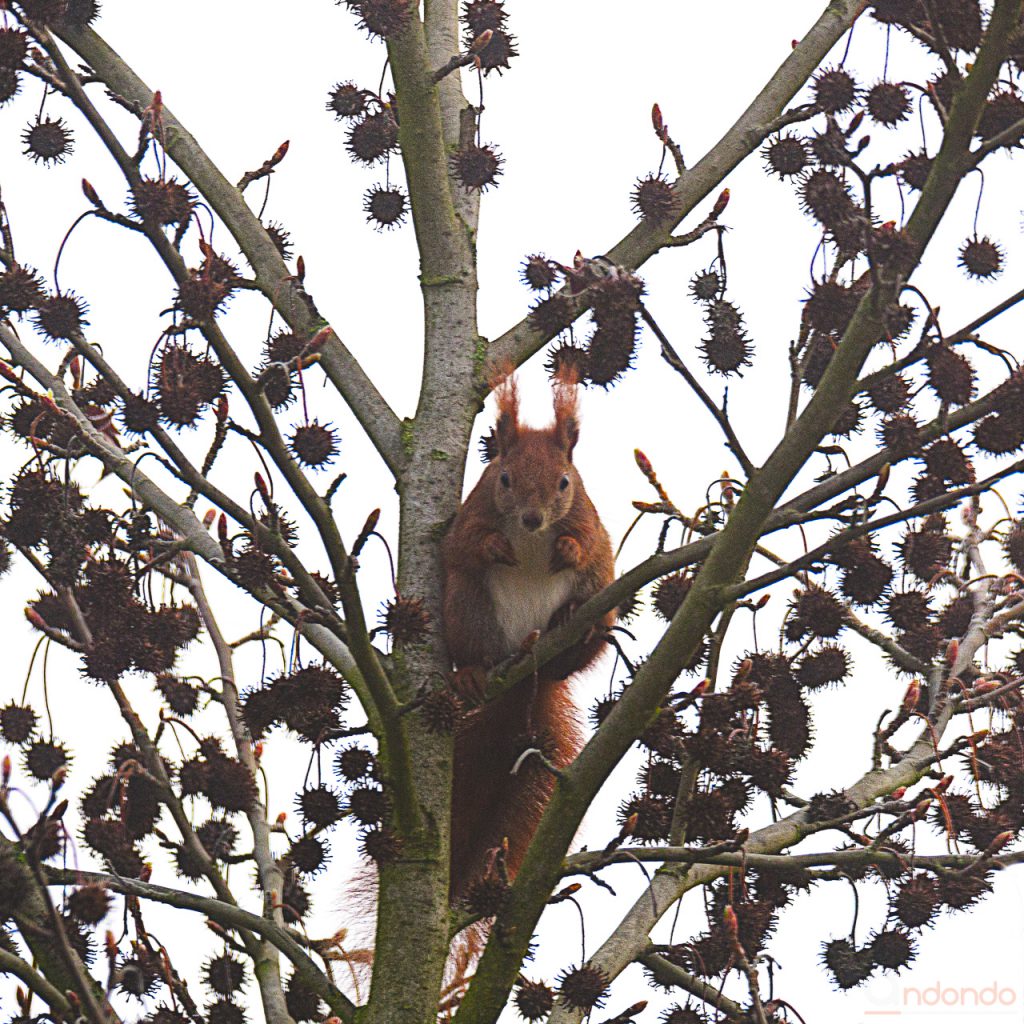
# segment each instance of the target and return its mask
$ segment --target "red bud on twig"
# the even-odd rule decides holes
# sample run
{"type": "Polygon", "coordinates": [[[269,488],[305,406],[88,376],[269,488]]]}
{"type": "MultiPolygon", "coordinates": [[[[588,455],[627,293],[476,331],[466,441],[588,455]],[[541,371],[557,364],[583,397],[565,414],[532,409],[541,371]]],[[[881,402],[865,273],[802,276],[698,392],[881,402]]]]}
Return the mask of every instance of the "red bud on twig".
{"type": "Polygon", "coordinates": [[[83,193],[89,202],[96,208],[100,210],[105,210],[105,206],[99,196],[95,189],[87,179],[83,178],[81,184],[83,193]]]}
{"type": "Polygon", "coordinates": [[[278,148],[270,160],[270,166],[275,166],[281,162],[288,153],[290,142],[286,139],[278,148]]]}
{"type": "Polygon", "coordinates": [[[716,201],[709,216],[710,220],[717,220],[728,204],[730,199],[730,190],[727,188],[721,192],[716,201]]]}

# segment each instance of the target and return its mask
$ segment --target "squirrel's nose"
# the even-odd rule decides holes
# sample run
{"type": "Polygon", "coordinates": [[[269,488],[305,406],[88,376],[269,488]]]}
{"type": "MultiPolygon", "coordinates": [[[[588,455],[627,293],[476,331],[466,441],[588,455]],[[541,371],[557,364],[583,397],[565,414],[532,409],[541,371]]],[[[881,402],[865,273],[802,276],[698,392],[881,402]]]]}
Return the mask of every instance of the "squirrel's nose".
{"type": "Polygon", "coordinates": [[[522,523],[525,528],[531,532],[537,530],[541,525],[541,516],[534,512],[527,512],[522,515],[522,523]]]}

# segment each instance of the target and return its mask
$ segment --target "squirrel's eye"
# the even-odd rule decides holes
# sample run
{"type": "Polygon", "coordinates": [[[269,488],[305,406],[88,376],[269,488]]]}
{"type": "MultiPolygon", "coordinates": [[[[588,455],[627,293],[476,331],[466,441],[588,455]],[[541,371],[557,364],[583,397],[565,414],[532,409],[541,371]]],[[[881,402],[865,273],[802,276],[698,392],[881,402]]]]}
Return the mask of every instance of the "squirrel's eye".
{"type": "Polygon", "coordinates": [[[504,488],[509,488],[511,484],[509,474],[506,472],[502,472],[500,476],[500,480],[501,484],[504,488]]]}
{"type": "Polygon", "coordinates": [[[565,474],[561,479],[559,483],[559,489],[563,491],[567,489],[569,485],[569,477],[565,474]]]}

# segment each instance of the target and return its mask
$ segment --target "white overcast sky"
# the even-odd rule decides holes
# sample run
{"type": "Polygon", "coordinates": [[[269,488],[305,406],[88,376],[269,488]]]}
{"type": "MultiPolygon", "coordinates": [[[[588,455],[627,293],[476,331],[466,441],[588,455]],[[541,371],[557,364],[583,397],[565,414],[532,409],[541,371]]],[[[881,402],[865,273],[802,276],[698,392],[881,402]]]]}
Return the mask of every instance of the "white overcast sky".
{"type": "MultiPolygon", "coordinates": [[[[608,250],[634,223],[628,196],[637,177],[655,170],[661,153],[649,126],[654,101],[689,161],[694,162],[735,119],[818,15],[823,2],[728,0],[715,4],[567,0],[545,3],[510,0],[508,11],[521,54],[506,74],[487,78],[482,133],[506,158],[500,187],[484,196],[479,235],[480,331],[493,338],[525,314],[530,296],[517,277],[523,255],[538,251],[568,263],[577,249],[591,256],[608,250]]],[[[382,176],[348,161],[344,129],[324,108],[329,88],[346,78],[375,89],[385,51],[357,31],[350,13],[326,0],[293,3],[181,0],[169,5],[107,0],[97,28],[162,98],[233,182],[290,139],[290,152],[273,181],[266,217],[284,223],[306,263],[308,289],[400,415],[414,412],[422,327],[412,226],[380,235],[365,224],[361,195],[382,176]]],[[[906,987],[996,985],[1014,995],[1001,1020],[1024,1020],[1022,885],[1008,874],[980,912],[942,922],[922,938],[918,963],[902,977],[845,996],[834,993],[816,963],[821,940],[849,932],[853,895],[841,883],[803,898],[782,920],[771,950],[778,960],[777,989],[808,1020],[871,1020],[873,1011],[901,1009],[906,987]]],[[[797,324],[816,238],[789,185],[765,178],[756,155],[730,178],[727,248],[731,296],[744,310],[758,357],[752,372],[730,387],[730,410],[755,462],[765,458],[780,434],[788,391],[787,348],[797,324]]],[[[577,463],[614,539],[621,538],[633,515],[630,500],[651,498],[632,462],[635,446],[648,453],[677,505],[694,509],[721,469],[736,470],[709,419],[645,336],[637,369],[612,391],[587,393],[577,463]]],[[[92,219],[76,230],[62,260],[60,281],[90,301],[91,336],[139,384],[172,292],[169,279],[139,238],[92,219]]],[[[76,133],[76,152],[64,166],[44,170],[21,156],[20,131],[38,108],[41,85],[27,81],[20,100],[0,110],[0,181],[21,260],[47,271],[67,226],[85,207],[78,184],[86,176],[112,209],[125,195],[119,174],[67,105],[51,98],[46,113],[65,115],[76,133]]],[[[969,232],[978,183],[975,177],[961,190],[922,277],[951,330],[1020,286],[1020,205],[1007,160],[992,160],[978,225],[1007,248],[1010,270],[991,286],[968,283],[955,269],[957,245],[969,232]]],[[[795,788],[806,794],[852,782],[867,768],[871,730],[881,709],[898,701],[904,684],[870,660],[851,685],[816,699],[817,749],[802,767],[795,788]]],[[[394,537],[396,508],[389,479],[330,390],[310,387],[310,412],[340,426],[344,447],[338,466],[350,473],[337,508],[343,532],[352,537],[371,507],[383,505],[382,530],[394,537]]],[[[53,655],[50,682],[56,732],[79,752],[74,788],[83,787],[121,731],[89,750],[113,713],[102,692],[79,678],[72,660],[53,655]]],[[[701,316],[685,293],[689,277],[713,257],[713,238],[688,249],[669,251],[644,268],[651,310],[694,369],[701,316]]],[[[36,582],[21,570],[0,583],[10,664],[0,703],[20,688],[34,641],[21,611],[36,582]]],[[[304,752],[276,737],[270,740],[271,816],[288,809],[305,767],[304,752]]],[[[551,976],[579,954],[575,913],[565,904],[550,911],[543,935],[561,934],[530,974],[551,976]]],[[[266,311],[246,295],[236,298],[224,323],[229,337],[254,364],[266,329],[266,311]]],[[[883,76],[884,33],[866,17],[855,33],[847,64],[866,85],[883,76]]],[[[310,932],[329,934],[340,922],[338,895],[350,858],[337,848],[310,932]]],[[[586,952],[592,952],[627,905],[598,892],[590,901],[586,952]]],[[[592,817],[593,843],[607,841],[611,816],[639,762],[635,759],[618,773],[619,785],[592,817]]],[[[386,562],[380,549],[367,551],[363,570],[371,615],[387,594],[386,562]]],[[[891,64],[922,81],[932,67],[903,38],[893,35],[891,64]]],[[[538,361],[522,373],[528,408],[541,420],[550,408],[538,361]]],[[[862,895],[858,937],[881,925],[884,902],[875,890],[862,895]]],[[[242,635],[257,624],[252,607],[235,601],[225,610],[227,633],[242,635]]],[[[199,926],[198,919],[162,917],[161,938],[172,948],[199,926]]],[[[638,976],[625,975],[608,1006],[610,1016],[643,996],[638,976]]],[[[657,530],[637,531],[621,557],[625,569],[649,553],[657,530]]],[[[920,142],[917,134],[886,149],[884,129],[874,128],[879,160],[893,159],[920,142]]],[[[1021,354],[1017,316],[985,335],[1021,354]]],[[[607,683],[607,666],[578,686],[586,707],[607,683]]],[[[639,890],[639,872],[620,870],[612,879],[621,894],[639,890]]],[[[238,448],[237,486],[247,489],[255,463],[238,448]]],[[[131,144],[136,122],[114,109],[111,119],[131,144]]],[[[692,896],[676,933],[698,919],[699,896],[692,896]]],[[[954,1018],[968,1023],[995,1015],[960,1009],[954,1018]]],[[[212,661],[193,655],[194,670],[213,675],[212,661]]],[[[1003,493],[1016,506],[1019,486],[1007,485],[1003,493]]],[[[476,101],[476,76],[466,76],[470,99],[476,101]]],[[[721,381],[710,380],[710,393],[721,398],[721,381]]],[[[260,666],[242,662],[254,682],[260,666]]],[[[155,880],[174,883],[167,867],[155,880]]],[[[639,1020],[655,1020],[654,1004],[639,1020]]],[[[222,228],[214,244],[229,244],[222,228]]]]}

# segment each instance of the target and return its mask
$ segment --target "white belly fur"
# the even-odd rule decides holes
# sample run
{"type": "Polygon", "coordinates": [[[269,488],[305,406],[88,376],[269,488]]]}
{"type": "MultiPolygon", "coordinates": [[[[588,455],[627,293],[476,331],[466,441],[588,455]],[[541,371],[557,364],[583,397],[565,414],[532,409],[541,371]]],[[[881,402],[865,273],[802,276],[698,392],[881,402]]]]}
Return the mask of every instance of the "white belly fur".
{"type": "Polygon", "coordinates": [[[515,529],[515,536],[509,536],[519,563],[515,566],[493,565],[488,573],[488,586],[493,602],[497,621],[503,631],[509,654],[515,653],[525,638],[534,630],[546,630],[551,617],[568,599],[572,590],[573,572],[569,568],[553,574],[549,569],[555,531],[543,531],[538,535],[515,529]]]}

